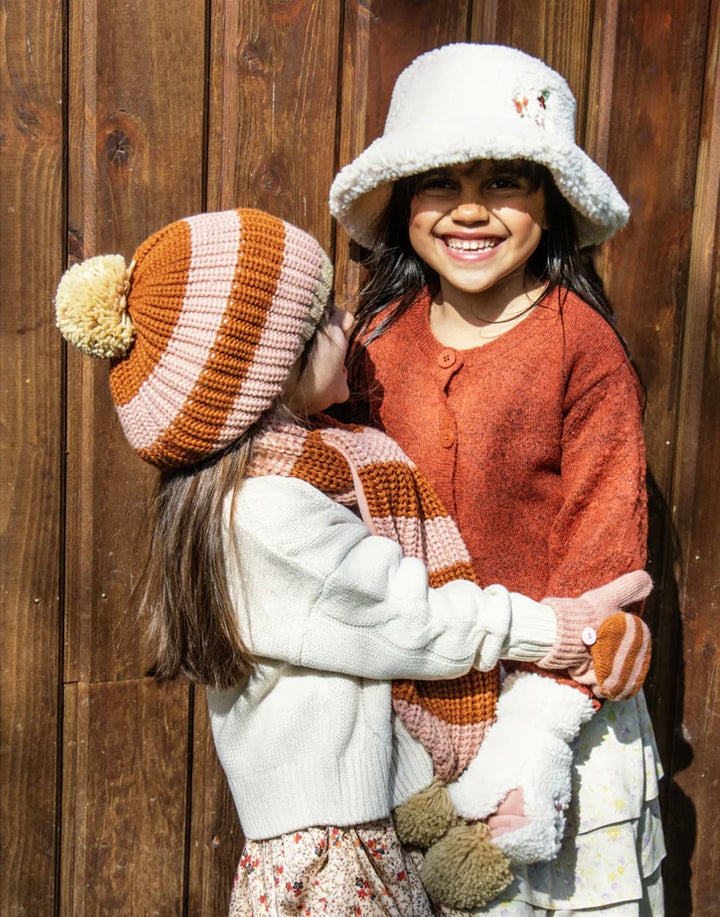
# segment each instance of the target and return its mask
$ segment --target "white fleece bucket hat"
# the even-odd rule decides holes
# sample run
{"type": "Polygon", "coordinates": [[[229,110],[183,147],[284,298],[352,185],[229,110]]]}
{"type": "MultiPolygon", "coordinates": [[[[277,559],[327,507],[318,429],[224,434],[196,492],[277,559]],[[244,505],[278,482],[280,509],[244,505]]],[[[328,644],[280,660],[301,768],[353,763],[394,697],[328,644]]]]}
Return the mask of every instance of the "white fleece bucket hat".
{"type": "Polygon", "coordinates": [[[580,246],[595,245],[609,238],[628,221],[629,209],[609,176],[575,144],[575,99],[565,79],[540,60],[513,48],[496,45],[462,43],[447,45],[420,55],[399,75],[393,91],[383,135],[337,174],[330,191],[330,211],[355,241],[368,248],[374,247],[377,225],[390,200],[393,181],[434,168],[481,159],[526,159],[548,167],[558,188],[573,208],[580,246]]]}

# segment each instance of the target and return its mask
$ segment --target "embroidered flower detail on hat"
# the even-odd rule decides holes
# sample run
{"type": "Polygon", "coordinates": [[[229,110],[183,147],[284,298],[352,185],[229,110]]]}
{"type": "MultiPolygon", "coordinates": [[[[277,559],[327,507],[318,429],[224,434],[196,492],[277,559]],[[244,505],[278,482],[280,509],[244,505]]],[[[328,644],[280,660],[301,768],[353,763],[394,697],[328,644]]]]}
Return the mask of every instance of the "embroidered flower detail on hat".
{"type": "Polygon", "coordinates": [[[532,102],[523,92],[517,92],[513,98],[513,102],[516,112],[523,118],[527,117],[532,118],[539,127],[545,128],[545,113],[547,110],[547,101],[550,96],[550,91],[546,89],[540,91],[532,102]]]}

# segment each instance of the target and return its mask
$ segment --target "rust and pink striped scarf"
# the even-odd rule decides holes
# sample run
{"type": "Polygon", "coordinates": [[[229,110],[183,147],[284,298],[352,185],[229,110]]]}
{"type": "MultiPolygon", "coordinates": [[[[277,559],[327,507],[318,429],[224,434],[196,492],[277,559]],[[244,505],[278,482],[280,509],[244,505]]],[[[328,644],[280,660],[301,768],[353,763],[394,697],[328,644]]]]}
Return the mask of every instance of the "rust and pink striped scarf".
{"type": "MultiPolygon", "coordinates": [[[[308,429],[289,423],[274,423],[256,438],[248,476],[274,474],[302,479],[344,505],[356,506],[373,533],[391,538],[400,544],[405,555],[421,559],[428,566],[430,586],[437,587],[454,579],[477,581],[463,538],[428,480],[388,436],[369,427],[337,425],[330,418],[322,417],[323,428],[308,429]]],[[[394,681],[393,700],[396,713],[432,756],[436,775],[446,782],[455,778],[466,768],[494,720],[499,687],[499,669],[488,672],[471,671],[458,679],[439,681],[394,681]]]]}

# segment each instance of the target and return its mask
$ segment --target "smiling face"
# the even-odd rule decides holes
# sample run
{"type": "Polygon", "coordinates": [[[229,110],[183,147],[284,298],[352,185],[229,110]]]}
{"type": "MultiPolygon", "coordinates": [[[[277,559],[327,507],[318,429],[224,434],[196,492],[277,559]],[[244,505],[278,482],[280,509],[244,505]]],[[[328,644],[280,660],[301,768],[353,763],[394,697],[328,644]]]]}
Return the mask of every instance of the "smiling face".
{"type": "Polygon", "coordinates": [[[442,298],[449,303],[473,296],[497,293],[496,286],[500,285],[508,301],[526,292],[536,279],[527,277],[526,264],[538,245],[545,225],[545,196],[542,185],[532,180],[530,171],[519,161],[480,160],[472,163],[442,168],[428,172],[418,178],[417,190],[410,202],[409,238],[413,249],[439,275],[442,298]]]}
{"type": "Polygon", "coordinates": [[[324,315],[312,339],[308,356],[304,367],[298,362],[288,381],[283,401],[292,412],[300,416],[310,416],[326,409],[332,405],[346,401],[349,396],[345,358],[353,319],[352,314],[332,305],[324,315]]]}

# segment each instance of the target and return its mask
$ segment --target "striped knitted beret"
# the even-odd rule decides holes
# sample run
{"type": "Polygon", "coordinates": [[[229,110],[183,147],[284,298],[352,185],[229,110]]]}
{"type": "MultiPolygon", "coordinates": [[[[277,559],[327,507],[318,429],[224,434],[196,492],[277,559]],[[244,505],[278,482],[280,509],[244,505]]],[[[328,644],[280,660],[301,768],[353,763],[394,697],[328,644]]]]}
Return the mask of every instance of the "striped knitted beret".
{"type": "Polygon", "coordinates": [[[283,391],[288,375],[325,310],[332,286],[332,265],[317,241],[301,230],[267,213],[247,208],[192,216],[172,223],[143,242],[128,268],[121,256],[98,256],[70,268],[60,282],[56,297],[57,324],[65,338],[87,354],[111,358],[110,379],[111,391],[126,438],[143,459],[161,468],[185,466],[202,461],[230,445],[251,427],[283,391]]]}

